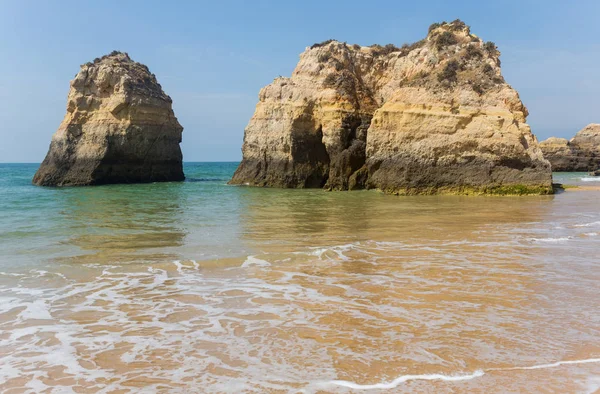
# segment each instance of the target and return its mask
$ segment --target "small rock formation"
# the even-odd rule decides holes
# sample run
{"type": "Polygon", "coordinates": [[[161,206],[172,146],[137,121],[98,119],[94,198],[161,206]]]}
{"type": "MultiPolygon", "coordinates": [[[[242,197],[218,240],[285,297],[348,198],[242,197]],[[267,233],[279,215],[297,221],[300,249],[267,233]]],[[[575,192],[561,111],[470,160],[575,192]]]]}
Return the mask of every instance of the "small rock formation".
{"type": "Polygon", "coordinates": [[[424,40],[398,48],[392,45],[365,47],[329,40],[306,49],[290,78],[279,77],[261,90],[255,112],[245,130],[242,160],[230,183],[289,188],[323,187],[332,190],[374,188],[397,194],[466,193],[503,193],[508,194],[551,193],[551,170],[526,122],[527,111],[516,91],[505,82],[500,71],[499,51],[493,43],[485,42],[471,33],[469,27],[458,20],[451,23],[433,24],[424,40]]]}
{"type": "Polygon", "coordinates": [[[575,172],[594,171],[600,169],[600,124],[590,124],[581,130],[569,141],[563,138],[551,137],[539,144],[544,154],[544,156],[551,164],[552,170],[558,172],[575,172]]]}
{"type": "Polygon", "coordinates": [[[570,144],[568,140],[563,138],[552,137],[539,143],[539,145],[543,152],[544,156],[551,164],[552,170],[556,172],[571,171],[587,171],[588,164],[580,154],[581,152],[575,147],[570,144]]]}
{"type": "Polygon", "coordinates": [[[44,186],[94,185],[116,183],[134,183],[164,181],[184,181],[180,144],[183,129],[173,113],[171,98],[163,92],[155,77],[145,65],[135,62],[125,53],[115,51],[108,55],[85,64],[71,82],[67,105],[67,113],[57,131],[53,136],[47,155],[34,177],[33,183],[44,186]]]}

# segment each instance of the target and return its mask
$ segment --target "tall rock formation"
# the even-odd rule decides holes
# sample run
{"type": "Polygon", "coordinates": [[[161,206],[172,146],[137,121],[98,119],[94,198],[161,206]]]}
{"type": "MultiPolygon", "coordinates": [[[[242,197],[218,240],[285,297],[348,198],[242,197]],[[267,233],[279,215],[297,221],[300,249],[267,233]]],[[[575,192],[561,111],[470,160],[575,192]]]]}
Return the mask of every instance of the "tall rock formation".
{"type": "Polygon", "coordinates": [[[590,124],[581,130],[569,141],[565,139],[561,138],[552,137],[540,143],[540,147],[544,153],[544,157],[551,163],[552,170],[558,172],[573,172],[592,171],[600,169],[600,124],[590,124]]]}
{"type": "Polygon", "coordinates": [[[115,183],[130,183],[164,181],[180,181],[184,179],[180,146],[183,129],[173,113],[171,98],[165,94],[155,77],[145,65],[132,61],[127,53],[115,52],[84,65],[71,83],[67,104],[67,113],[57,131],[53,136],[48,153],[33,179],[34,184],[46,186],[93,185],[115,183]]]}
{"type": "Polygon", "coordinates": [[[338,190],[373,188],[397,194],[468,193],[551,193],[551,170],[526,122],[527,111],[516,91],[505,82],[500,71],[499,51],[493,43],[483,41],[471,33],[469,27],[459,20],[449,23],[433,24],[424,40],[397,49],[394,45],[363,47],[330,40],[305,49],[290,79],[281,77],[261,90],[255,112],[245,131],[242,162],[231,180],[232,184],[297,188],[316,187],[338,190]]]}

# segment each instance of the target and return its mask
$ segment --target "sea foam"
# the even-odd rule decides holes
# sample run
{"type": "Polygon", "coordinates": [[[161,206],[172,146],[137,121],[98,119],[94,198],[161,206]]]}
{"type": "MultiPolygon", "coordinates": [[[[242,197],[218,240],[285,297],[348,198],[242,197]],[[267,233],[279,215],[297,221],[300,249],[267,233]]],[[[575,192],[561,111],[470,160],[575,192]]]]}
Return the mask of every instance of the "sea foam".
{"type": "Polygon", "coordinates": [[[395,388],[401,384],[413,380],[431,380],[456,381],[471,380],[484,375],[484,371],[478,370],[471,374],[459,375],[428,374],[416,375],[404,375],[397,378],[390,382],[363,385],[348,381],[336,380],[327,383],[327,384],[340,386],[358,390],[390,389],[395,388]]]}
{"type": "Polygon", "coordinates": [[[333,380],[322,384],[329,386],[333,385],[344,387],[356,390],[371,390],[392,389],[397,387],[401,384],[409,381],[418,380],[428,380],[426,381],[438,380],[450,382],[465,381],[474,379],[483,376],[487,373],[498,371],[536,370],[543,369],[553,368],[565,365],[596,363],[600,363],[600,358],[591,358],[589,359],[560,361],[552,363],[521,367],[493,368],[482,370],[478,370],[472,373],[456,375],[433,374],[403,375],[398,377],[392,381],[372,384],[361,384],[349,381],[339,380],[333,380]]]}
{"type": "Polygon", "coordinates": [[[269,266],[272,264],[267,261],[260,259],[257,258],[253,256],[248,256],[244,262],[241,266],[241,267],[246,268],[252,266],[259,266],[264,267],[269,266]]]}
{"type": "Polygon", "coordinates": [[[574,227],[591,227],[600,226],[600,221],[596,221],[592,222],[579,224],[575,224],[574,227]]]}
{"type": "Polygon", "coordinates": [[[558,237],[538,238],[531,238],[530,240],[534,242],[554,243],[559,243],[568,241],[574,237],[570,236],[567,236],[569,237],[558,237]]]}

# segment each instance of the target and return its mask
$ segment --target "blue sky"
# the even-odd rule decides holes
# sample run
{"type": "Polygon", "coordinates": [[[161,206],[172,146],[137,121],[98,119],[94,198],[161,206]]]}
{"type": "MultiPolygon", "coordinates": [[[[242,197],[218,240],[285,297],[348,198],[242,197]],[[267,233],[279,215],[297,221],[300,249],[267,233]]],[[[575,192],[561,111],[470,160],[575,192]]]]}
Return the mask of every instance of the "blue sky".
{"type": "Polygon", "coordinates": [[[600,11],[600,1],[482,1],[317,1],[172,1],[16,1],[0,0],[0,162],[40,162],[44,158],[51,138],[65,113],[69,82],[79,70],[79,65],[116,49],[128,52],[133,59],[148,65],[174,103],[174,110],[184,128],[182,147],[185,161],[234,161],[240,159],[243,130],[253,112],[259,89],[280,75],[289,76],[305,46],[331,38],[363,45],[414,42],[424,37],[430,23],[459,18],[471,26],[472,32],[497,44],[502,53],[503,74],[508,82],[517,89],[530,112],[528,121],[539,140],[555,135],[569,138],[586,124],[600,121],[600,25],[597,21],[600,11]]]}

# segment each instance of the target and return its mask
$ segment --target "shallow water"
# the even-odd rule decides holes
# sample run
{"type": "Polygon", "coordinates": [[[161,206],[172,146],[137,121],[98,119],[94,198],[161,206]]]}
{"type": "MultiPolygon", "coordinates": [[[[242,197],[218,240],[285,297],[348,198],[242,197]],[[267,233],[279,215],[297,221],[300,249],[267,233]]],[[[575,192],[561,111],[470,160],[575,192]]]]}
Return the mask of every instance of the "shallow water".
{"type": "MultiPolygon", "coordinates": [[[[226,186],[236,163],[187,163],[188,182],[180,183],[52,189],[29,185],[37,165],[0,165],[0,392],[181,392],[270,392],[315,393],[319,392],[532,393],[596,392],[600,387],[600,211],[600,191],[569,191],[553,196],[527,197],[387,196],[371,191],[330,193],[317,190],[276,190],[226,186]]],[[[589,182],[585,174],[557,174],[556,180],[569,185],[589,182]]]]}

